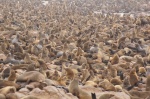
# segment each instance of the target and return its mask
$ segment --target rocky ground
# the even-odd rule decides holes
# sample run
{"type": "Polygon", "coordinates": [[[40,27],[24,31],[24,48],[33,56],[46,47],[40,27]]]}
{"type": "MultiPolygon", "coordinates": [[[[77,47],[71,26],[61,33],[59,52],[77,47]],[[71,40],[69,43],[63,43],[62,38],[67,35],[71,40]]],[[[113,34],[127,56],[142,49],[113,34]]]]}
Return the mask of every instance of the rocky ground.
{"type": "Polygon", "coordinates": [[[41,0],[0,0],[0,99],[150,99],[150,24],[150,17],[148,12],[150,4],[148,0],[137,0],[136,2],[132,0],[126,0],[126,2],[115,0],[110,1],[108,0],[85,0],[79,0],[73,1],[68,0],[64,1],[58,0],[50,0],[47,4],[43,4],[41,0]],[[104,5],[97,5],[102,4],[104,5]]]}

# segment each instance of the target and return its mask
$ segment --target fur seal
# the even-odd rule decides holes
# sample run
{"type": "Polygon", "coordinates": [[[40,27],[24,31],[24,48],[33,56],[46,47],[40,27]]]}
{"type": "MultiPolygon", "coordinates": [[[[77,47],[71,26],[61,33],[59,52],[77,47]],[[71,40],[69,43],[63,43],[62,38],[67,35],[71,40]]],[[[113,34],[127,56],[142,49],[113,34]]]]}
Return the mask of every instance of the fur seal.
{"type": "Polygon", "coordinates": [[[16,81],[16,72],[13,70],[12,69],[8,78],[8,81],[11,81],[15,83],[16,81]]]}
{"type": "Polygon", "coordinates": [[[87,93],[81,89],[80,89],[78,85],[79,83],[77,78],[74,78],[69,85],[69,92],[70,92],[74,95],[78,97],[80,99],[92,99],[92,97],[87,93]]]}
{"type": "Polygon", "coordinates": [[[17,82],[25,82],[34,81],[37,82],[35,81],[40,82],[45,81],[45,76],[41,73],[37,71],[30,71],[26,72],[23,74],[17,77],[17,82]]]}

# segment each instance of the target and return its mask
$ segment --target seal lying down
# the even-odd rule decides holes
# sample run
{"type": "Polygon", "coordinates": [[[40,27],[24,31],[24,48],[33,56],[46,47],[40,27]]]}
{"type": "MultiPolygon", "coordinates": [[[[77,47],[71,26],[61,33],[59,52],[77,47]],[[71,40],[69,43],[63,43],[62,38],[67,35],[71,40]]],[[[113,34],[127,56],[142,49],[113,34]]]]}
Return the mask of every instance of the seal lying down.
{"type": "Polygon", "coordinates": [[[31,81],[36,82],[40,82],[45,81],[45,76],[41,73],[37,71],[28,71],[30,72],[26,72],[18,77],[17,80],[19,82],[27,82],[31,81]]]}

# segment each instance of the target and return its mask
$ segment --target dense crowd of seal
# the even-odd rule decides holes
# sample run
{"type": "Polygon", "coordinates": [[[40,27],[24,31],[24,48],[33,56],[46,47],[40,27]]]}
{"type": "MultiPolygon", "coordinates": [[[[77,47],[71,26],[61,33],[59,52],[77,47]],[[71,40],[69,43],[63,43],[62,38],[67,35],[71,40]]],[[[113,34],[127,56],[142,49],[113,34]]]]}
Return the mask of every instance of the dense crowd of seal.
{"type": "Polygon", "coordinates": [[[150,99],[150,16],[132,16],[129,14],[125,14],[121,16],[118,14],[106,14],[100,13],[98,14],[87,11],[88,15],[78,12],[78,8],[71,12],[67,7],[66,2],[52,2],[46,5],[43,5],[40,0],[0,0],[0,73],[0,99],[150,99]]]}

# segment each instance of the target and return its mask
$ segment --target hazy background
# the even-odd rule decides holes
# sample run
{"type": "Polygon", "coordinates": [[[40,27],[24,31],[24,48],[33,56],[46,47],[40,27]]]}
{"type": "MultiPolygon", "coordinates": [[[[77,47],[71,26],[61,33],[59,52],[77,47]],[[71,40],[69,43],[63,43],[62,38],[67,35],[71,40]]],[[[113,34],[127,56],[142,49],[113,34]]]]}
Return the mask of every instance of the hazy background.
{"type": "MultiPolygon", "coordinates": [[[[48,5],[52,6],[53,3],[57,9],[58,7],[56,6],[61,6],[65,4],[68,10],[73,11],[78,11],[85,14],[88,12],[99,11],[97,12],[110,13],[126,13],[133,12],[131,13],[147,12],[147,14],[150,10],[150,0],[45,0],[49,2],[48,5]]],[[[25,6],[27,7],[30,3],[30,5],[38,7],[42,6],[42,3],[44,0],[4,0],[0,0],[0,4],[3,4],[5,2],[10,3],[15,5],[15,3],[16,5],[18,1],[19,2],[23,4],[25,4],[21,6],[25,6]]]]}

